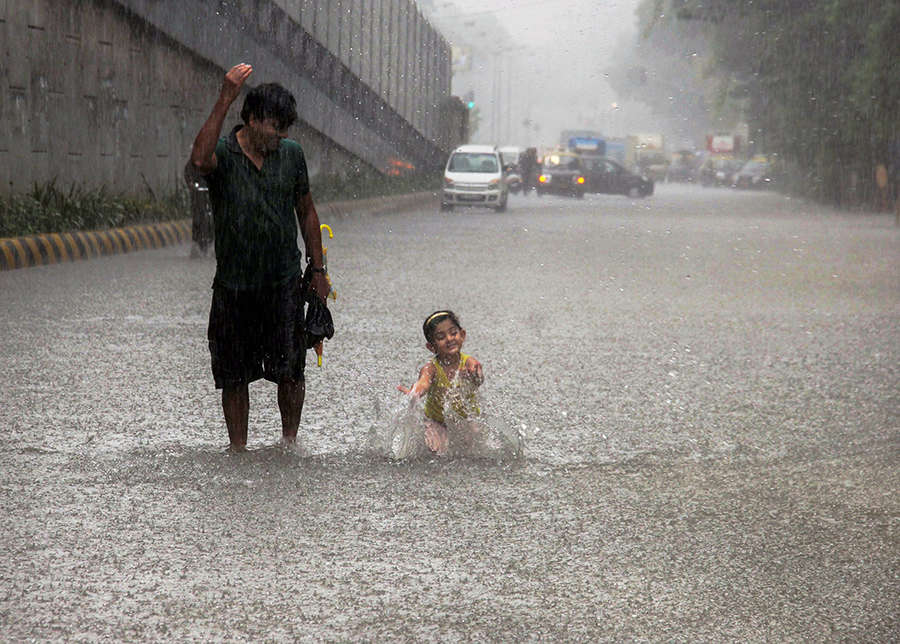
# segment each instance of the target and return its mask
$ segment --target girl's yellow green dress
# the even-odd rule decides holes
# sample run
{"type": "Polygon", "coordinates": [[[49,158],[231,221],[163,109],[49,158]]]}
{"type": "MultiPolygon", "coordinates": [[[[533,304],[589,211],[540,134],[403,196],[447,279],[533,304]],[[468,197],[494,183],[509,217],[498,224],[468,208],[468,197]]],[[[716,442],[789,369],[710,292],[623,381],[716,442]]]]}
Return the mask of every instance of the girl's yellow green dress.
{"type": "Polygon", "coordinates": [[[460,361],[456,376],[451,383],[436,356],[432,361],[435,367],[435,375],[427,394],[424,407],[425,417],[444,424],[444,409],[447,404],[462,418],[479,415],[480,411],[477,406],[474,390],[464,392],[461,388],[459,374],[465,370],[465,364],[470,356],[466,354],[460,353],[460,361]]]}

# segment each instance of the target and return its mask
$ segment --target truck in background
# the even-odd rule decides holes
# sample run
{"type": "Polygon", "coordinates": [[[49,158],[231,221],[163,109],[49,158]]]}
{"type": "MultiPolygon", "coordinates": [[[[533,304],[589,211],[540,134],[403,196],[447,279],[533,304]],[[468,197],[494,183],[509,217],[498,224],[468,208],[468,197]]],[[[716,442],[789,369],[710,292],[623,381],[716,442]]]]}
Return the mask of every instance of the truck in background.
{"type": "Polygon", "coordinates": [[[558,145],[564,148],[568,148],[572,139],[596,139],[601,140],[605,138],[603,134],[597,131],[584,129],[574,129],[570,130],[565,130],[561,131],[558,145]]]}
{"type": "Polygon", "coordinates": [[[660,181],[664,179],[668,170],[669,162],[666,153],[664,135],[656,133],[630,135],[626,147],[631,149],[626,152],[626,158],[631,152],[631,159],[627,159],[626,165],[634,168],[638,173],[643,174],[655,181],[660,181]]]}
{"type": "Polygon", "coordinates": [[[580,154],[584,154],[600,156],[606,156],[607,146],[605,139],[597,137],[571,137],[567,143],[567,148],[571,151],[580,154]]]}
{"type": "Polygon", "coordinates": [[[629,158],[627,140],[622,138],[611,138],[606,141],[606,157],[611,159],[626,167],[633,167],[633,154],[629,158]]]}

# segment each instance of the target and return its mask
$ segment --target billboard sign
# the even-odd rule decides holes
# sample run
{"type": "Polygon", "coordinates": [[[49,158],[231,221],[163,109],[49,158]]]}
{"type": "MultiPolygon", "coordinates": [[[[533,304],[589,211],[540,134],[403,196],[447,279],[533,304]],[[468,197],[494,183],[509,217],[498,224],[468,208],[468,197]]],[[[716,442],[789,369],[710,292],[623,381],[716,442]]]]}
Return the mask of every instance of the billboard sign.
{"type": "Polygon", "coordinates": [[[709,152],[717,154],[731,154],[735,152],[735,147],[734,136],[730,135],[715,135],[708,138],[708,148],[709,152]]]}
{"type": "Polygon", "coordinates": [[[586,153],[592,153],[600,155],[605,155],[606,149],[605,141],[597,138],[577,137],[569,138],[568,145],[569,149],[579,152],[586,153]]]}

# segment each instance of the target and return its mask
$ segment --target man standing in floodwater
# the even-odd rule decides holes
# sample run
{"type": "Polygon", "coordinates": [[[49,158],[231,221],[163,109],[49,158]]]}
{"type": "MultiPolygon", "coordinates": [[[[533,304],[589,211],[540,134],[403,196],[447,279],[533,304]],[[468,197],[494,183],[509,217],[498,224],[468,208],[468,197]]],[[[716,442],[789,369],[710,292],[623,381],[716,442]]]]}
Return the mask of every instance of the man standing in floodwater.
{"type": "Polygon", "coordinates": [[[241,111],[242,125],[235,126],[228,136],[219,138],[226,115],[253,69],[249,64],[238,64],[226,73],[218,100],[194,141],[190,161],[207,182],[214,217],[216,262],[208,335],[215,386],[222,390],[222,403],[231,449],[245,449],[248,437],[249,383],[262,378],[277,383],[283,438],[285,443],[295,443],[305,396],[305,340],[301,256],[297,241],[297,221],[303,238],[313,294],[324,300],[330,289],[325,275],[319,219],[310,194],[306,163],[300,144],[285,137],[288,128],[298,119],[294,95],[277,83],[262,84],[248,91],[241,111]]]}

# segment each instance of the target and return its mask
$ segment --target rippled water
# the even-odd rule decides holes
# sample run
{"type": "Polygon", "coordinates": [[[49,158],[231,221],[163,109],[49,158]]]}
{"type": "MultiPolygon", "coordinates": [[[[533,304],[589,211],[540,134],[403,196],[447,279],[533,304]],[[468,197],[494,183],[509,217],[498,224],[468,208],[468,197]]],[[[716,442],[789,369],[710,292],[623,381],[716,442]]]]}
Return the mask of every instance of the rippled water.
{"type": "Polygon", "coordinates": [[[213,263],[188,260],[185,247],[0,274],[4,444],[0,449],[4,493],[0,612],[4,639],[668,639],[804,639],[862,632],[877,640],[896,627],[897,446],[900,423],[900,235],[889,216],[834,213],[781,197],[662,185],[653,198],[516,199],[508,213],[432,211],[333,221],[328,257],[339,299],[331,304],[337,329],[320,370],[310,358],[300,448],[283,450],[273,385],[251,385],[250,451],[231,455],[209,369],[205,336],[213,263]],[[421,416],[395,388],[410,383],[428,358],[420,323],[433,309],[454,308],[467,330],[466,350],[485,365],[485,382],[479,391],[492,441],[483,451],[440,460],[423,453],[417,439],[421,416]]]}

